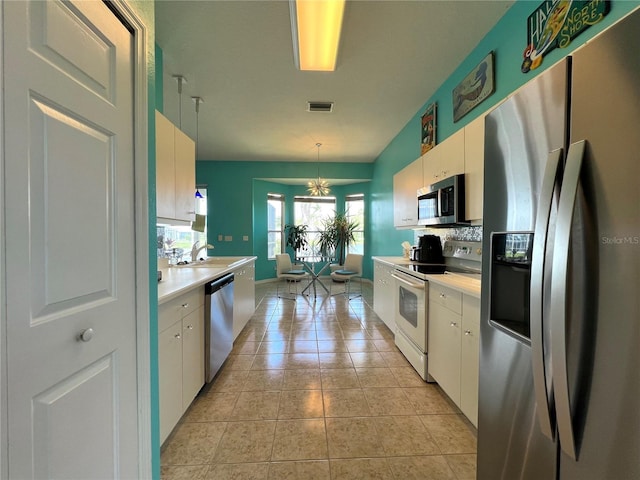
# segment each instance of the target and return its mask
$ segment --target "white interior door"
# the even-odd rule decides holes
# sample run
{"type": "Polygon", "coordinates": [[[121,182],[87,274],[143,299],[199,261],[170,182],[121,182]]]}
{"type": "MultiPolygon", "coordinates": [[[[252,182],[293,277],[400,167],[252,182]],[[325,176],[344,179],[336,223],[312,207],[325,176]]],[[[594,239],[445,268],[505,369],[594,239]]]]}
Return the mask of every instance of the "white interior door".
{"type": "Polygon", "coordinates": [[[9,478],[137,478],[138,469],[138,413],[136,373],[136,332],[133,119],[133,36],[102,2],[21,1],[4,3],[5,147],[5,191],[8,459],[9,478]]]}

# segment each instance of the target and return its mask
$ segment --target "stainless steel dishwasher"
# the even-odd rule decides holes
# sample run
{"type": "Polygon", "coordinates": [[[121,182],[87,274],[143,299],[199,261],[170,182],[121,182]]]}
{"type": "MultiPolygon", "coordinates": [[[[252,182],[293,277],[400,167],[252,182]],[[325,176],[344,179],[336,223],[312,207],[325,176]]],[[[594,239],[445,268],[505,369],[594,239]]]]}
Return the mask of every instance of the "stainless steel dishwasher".
{"type": "Polygon", "coordinates": [[[205,377],[207,384],[212,380],[232,350],[233,342],[233,313],[234,291],[234,274],[232,273],[205,284],[205,377]]]}

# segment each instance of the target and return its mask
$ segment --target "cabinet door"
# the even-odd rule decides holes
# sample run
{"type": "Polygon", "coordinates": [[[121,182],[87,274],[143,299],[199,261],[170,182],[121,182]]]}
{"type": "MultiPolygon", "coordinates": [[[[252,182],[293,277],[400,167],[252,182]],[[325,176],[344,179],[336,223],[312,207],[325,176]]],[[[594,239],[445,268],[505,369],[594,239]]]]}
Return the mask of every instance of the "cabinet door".
{"type": "Polygon", "coordinates": [[[412,226],[417,225],[417,190],[422,187],[422,159],[420,158],[407,166],[396,174],[393,179],[394,213],[394,226],[412,226]]]}
{"type": "Polygon", "coordinates": [[[156,191],[157,196],[156,200],[157,216],[167,218],[175,218],[175,182],[174,178],[175,174],[174,167],[174,127],[172,123],[160,113],[156,111],[156,191]]]}
{"type": "Polygon", "coordinates": [[[430,300],[429,304],[428,345],[428,373],[433,377],[452,400],[458,405],[460,401],[460,330],[461,316],[444,307],[430,300]]]}
{"type": "Polygon", "coordinates": [[[158,355],[159,383],[160,434],[160,443],[164,441],[177,423],[183,413],[182,394],[182,321],[180,320],[159,334],[158,355]]]}
{"type": "Polygon", "coordinates": [[[395,281],[392,275],[394,268],[383,264],[383,282],[384,286],[383,293],[383,320],[389,329],[394,333],[396,328],[395,319],[396,306],[395,303],[395,281]]]}
{"type": "Polygon", "coordinates": [[[483,213],[483,195],[484,173],[484,115],[468,124],[465,128],[465,220],[478,220],[482,219],[483,213]]]}
{"type": "Polygon", "coordinates": [[[393,333],[395,330],[395,323],[394,314],[395,310],[394,301],[395,287],[393,279],[391,275],[393,268],[388,266],[381,262],[376,261],[374,264],[374,310],[378,316],[393,333]]]}
{"type": "Polygon", "coordinates": [[[463,297],[463,306],[461,348],[461,388],[460,407],[462,411],[473,424],[477,427],[478,403],[479,352],[480,316],[480,301],[476,298],[465,295],[463,297]]]}
{"type": "Polygon", "coordinates": [[[439,144],[422,156],[423,168],[423,186],[428,186],[440,180],[439,176],[441,171],[440,152],[443,145],[439,144]]]}
{"type": "Polygon", "coordinates": [[[255,311],[255,261],[246,264],[234,271],[235,276],[234,281],[233,328],[233,335],[234,341],[246,325],[255,311]]]}
{"type": "Polygon", "coordinates": [[[439,180],[447,178],[451,176],[464,173],[465,145],[465,133],[464,129],[461,129],[446,139],[441,146],[439,163],[440,162],[439,180]]]}
{"type": "Polygon", "coordinates": [[[193,221],[195,218],[195,142],[183,132],[175,128],[175,202],[175,218],[180,220],[193,221]]]}
{"type": "Polygon", "coordinates": [[[426,186],[433,184],[453,175],[464,173],[465,137],[464,129],[461,129],[436,146],[422,157],[423,165],[423,185],[426,186]]]}
{"type": "Polygon", "coordinates": [[[384,305],[384,291],[385,287],[384,282],[385,271],[384,266],[380,261],[374,261],[374,296],[373,300],[374,304],[374,310],[379,317],[384,321],[383,315],[384,305]]]}
{"type": "Polygon", "coordinates": [[[182,318],[182,330],[183,334],[182,343],[182,410],[185,411],[189,406],[204,384],[205,367],[204,348],[204,307],[200,306],[197,310],[182,318]]]}

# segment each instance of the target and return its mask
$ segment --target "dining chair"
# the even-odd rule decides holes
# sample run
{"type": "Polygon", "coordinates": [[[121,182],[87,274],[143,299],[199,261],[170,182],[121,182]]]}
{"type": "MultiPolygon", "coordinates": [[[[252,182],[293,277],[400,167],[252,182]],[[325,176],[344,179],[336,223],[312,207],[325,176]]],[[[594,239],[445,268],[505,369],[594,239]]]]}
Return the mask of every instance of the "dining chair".
{"type": "Polygon", "coordinates": [[[362,296],[362,273],[363,255],[359,254],[352,254],[348,253],[343,266],[339,270],[332,271],[331,276],[332,280],[331,285],[332,288],[334,282],[344,283],[345,287],[344,291],[334,295],[342,294],[346,295],[349,300],[362,296]],[[351,288],[350,290],[351,280],[355,278],[360,278],[360,293],[351,297],[351,288]]]}
{"type": "Polygon", "coordinates": [[[303,269],[301,265],[293,265],[290,255],[286,253],[284,254],[276,254],[276,274],[278,281],[276,286],[277,290],[276,293],[279,298],[290,299],[295,301],[296,299],[298,285],[302,280],[306,280],[308,284],[311,275],[303,269]],[[279,291],[280,283],[285,282],[288,286],[288,295],[294,295],[294,297],[289,297],[281,296],[279,291]],[[291,291],[292,283],[295,287],[295,292],[291,291]]]}

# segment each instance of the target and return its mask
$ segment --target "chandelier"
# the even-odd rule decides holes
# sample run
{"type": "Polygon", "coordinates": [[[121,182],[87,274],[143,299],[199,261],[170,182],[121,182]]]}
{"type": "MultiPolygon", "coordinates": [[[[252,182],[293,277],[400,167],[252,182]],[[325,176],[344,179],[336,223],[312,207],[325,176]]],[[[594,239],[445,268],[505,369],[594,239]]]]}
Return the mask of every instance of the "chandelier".
{"type": "Polygon", "coordinates": [[[329,184],[326,180],[321,178],[319,173],[320,159],[320,151],[321,143],[316,143],[317,150],[317,154],[318,174],[316,179],[311,180],[307,183],[308,189],[309,194],[313,196],[326,196],[330,191],[329,184]]]}

